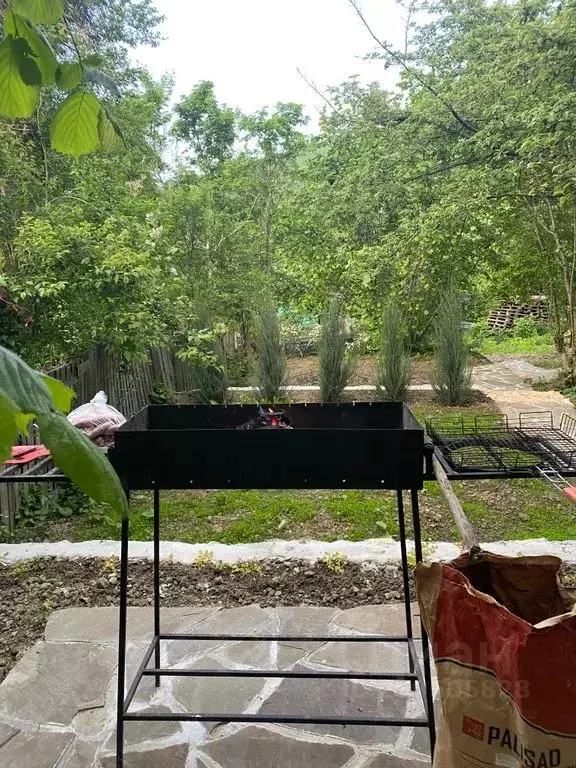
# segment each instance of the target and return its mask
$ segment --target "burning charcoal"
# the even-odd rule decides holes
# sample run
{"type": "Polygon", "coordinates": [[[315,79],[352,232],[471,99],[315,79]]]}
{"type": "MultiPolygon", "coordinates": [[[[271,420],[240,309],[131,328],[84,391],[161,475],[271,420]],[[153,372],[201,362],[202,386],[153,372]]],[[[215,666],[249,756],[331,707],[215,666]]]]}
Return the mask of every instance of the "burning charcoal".
{"type": "Polygon", "coordinates": [[[275,411],[271,408],[264,410],[260,405],[257,416],[244,424],[240,425],[237,429],[293,429],[290,420],[286,415],[284,411],[275,411]]]}

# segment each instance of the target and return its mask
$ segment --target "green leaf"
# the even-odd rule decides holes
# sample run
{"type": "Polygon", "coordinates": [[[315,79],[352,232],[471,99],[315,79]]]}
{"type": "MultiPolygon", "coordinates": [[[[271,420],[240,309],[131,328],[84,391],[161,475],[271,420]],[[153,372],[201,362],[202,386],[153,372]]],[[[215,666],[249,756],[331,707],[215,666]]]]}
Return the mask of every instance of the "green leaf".
{"type": "Polygon", "coordinates": [[[53,24],[59,21],[62,17],[64,13],[64,0],[12,0],[11,5],[13,11],[28,19],[35,24],[53,24]]]}
{"type": "Polygon", "coordinates": [[[99,54],[90,54],[83,58],[83,62],[85,67],[95,67],[97,68],[103,65],[104,61],[105,61],[103,56],[99,54]]]}
{"type": "Polygon", "coordinates": [[[50,126],[51,144],[54,149],[63,153],[76,157],[93,152],[101,146],[101,141],[98,128],[101,103],[93,94],[83,91],[77,91],[67,97],[60,106],[52,121],[50,126]]]}
{"type": "Polygon", "coordinates": [[[14,353],[0,346],[0,389],[12,400],[19,410],[25,413],[49,413],[52,408],[52,398],[49,390],[43,380],[41,375],[32,369],[14,353]]]}
{"type": "Polygon", "coordinates": [[[29,413],[25,413],[18,411],[15,416],[16,421],[18,429],[23,435],[26,435],[28,431],[28,426],[30,422],[36,415],[29,413]]]}
{"type": "Polygon", "coordinates": [[[51,393],[53,406],[57,410],[66,413],[70,411],[72,403],[75,397],[75,392],[62,382],[42,373],[41,377],[51,393]]]}
{"type": "Polygon", "coordinates": [[[26,42],[20,38],[7,37],[0,45],[0,114],[6,117],[13,118],[29,117],[34,111],[38,102],[40,89],[38,85],[29,85],[23,80],[21,72],[21,65],[26,58],[21,43],[26,42]]]}
{"type": "Polygon", "coordinates": [[[86,68],[84,74],[85,81],[92,84],[99,85],[109,91],[115,96],[119,98],[121,93],[115,81],[111,77],[101,70],[94,68],[86,68]]]}
{"type": "Polygon", "coordinates": [[[18,412],[18,408],[12,400],[0,390],[0,463],[11,457],[11,449],[15,442],[18,435],[18,427],[15,416],[18,412]]]}
{"type": "Polygon", "coordinates": [[[73,90],[75,88],[82,82],[83,75],[81,65],[76,62],[64,62],[58,65],[55,75],[56,83],[60,89],[67,91],[73,90]]]}
{"type": "Polygon", "coordinates": [[[20,64],[20,72],[22,79],[27,85],[36,86],[40,86],[42,83],[42,75],[34,59],[29,57],[22,60],[20,64]]]}
{"type": "Polygon", "coordinates": [[[116,121],[110,115],[103,106],[100,111],[98,126],[101,144],[104,152],[112,152],[122,146],[124,139],[120,128],[116,121]]]}
{"type": "Polygon", "coordinates": [[[40,70],[43,84],[50,85],[54,83],[58,63],[49,43],[45,37],[28,22],[22,17],[9,10],[6,14],[4,22],[4,34],[25,39],[30,47],[31,51],[35,58],[35,62],[40,70]]]}
{"type": "Polygon", "coordinates": [[[75,427],[69,423],[63,414],[40,414],[37,419],[43,442],[50,450],[56,465],[82,490],[97,501],[109,504],[118,512],[124,515],[128,513],[127,500],[119,479],[105,455],[94,445],[75,427]]]}

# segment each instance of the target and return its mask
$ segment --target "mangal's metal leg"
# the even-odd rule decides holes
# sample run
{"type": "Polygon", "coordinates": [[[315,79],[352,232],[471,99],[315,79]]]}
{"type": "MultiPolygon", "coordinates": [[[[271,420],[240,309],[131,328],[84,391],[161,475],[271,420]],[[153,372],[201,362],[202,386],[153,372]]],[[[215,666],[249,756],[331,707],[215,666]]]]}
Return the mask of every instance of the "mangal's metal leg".
{"type": "Polygon", "coordinates": [[[129,520],[126,516],[122,521],[121,538],[120,577],[120,600],[118,646],[118,676],[117,699],[117,715],[116,768],[123,768],[124,764],[124,709],[126,662],[127,599],[128,561],[129,520]]]}
{"type": "MultiPolygon", "coordinates": [[[[397,490],[397,504],[401,552],[405,612],[406,632],[407,637],[413,639],[412,615],[411,610],[410,587],[406,540],[405,517],[402,490],[397,490]]],[[[414,671],[414,664],[411,653],[409,653],[409,669],[412,674],[414,671]]],[[[416,681],[411,679],[410,686],[413,692],[416,688],[416,681]]]]}
{"type": "MultiPolygon", "coordinates": [[[[160,534],[159,530],[160,524],[160,498],[159,489],[154,489],[154,545],[153,543],[154,554],[154,634],[157,641],[155,649],[155,669],[160,669],[161,662],[160,655],[161,651],[159,638],[160,632],[160,534]]],[[[160,675],[155,675],[155,686],[159,688],[161,679],[160,675]]]]}
{"type": "MultiPolygon", "coordinates": [[[[434,710],[434,700],[432,686],[430,655],[428,637],[426,631],[422,622],[421,623],[423,662],[427,714],[429,722],[429,728],[431,751],[431,758],[434,754],[436,738],[436,734],[434,710]]],[[[412,490],[411,494],[414,536],[416,561],[420,563],[423,559],[419,510],[418,490],[412,490]]]]}

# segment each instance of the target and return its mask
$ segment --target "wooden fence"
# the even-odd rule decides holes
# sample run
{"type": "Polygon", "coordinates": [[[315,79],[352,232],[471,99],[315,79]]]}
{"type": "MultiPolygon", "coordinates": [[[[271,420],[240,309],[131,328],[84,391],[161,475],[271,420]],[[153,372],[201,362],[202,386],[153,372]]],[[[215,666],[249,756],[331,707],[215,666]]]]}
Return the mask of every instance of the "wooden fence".
{"type": "Polygon", "coordinates": [[[149,402],[149,396],[156,382],[163,382],[168,389],[179,392],[188,391],[193,388],[193,372],[190,364],[177,358],[173,352],[164,348],[151,348],[147,362],[129,365],[117,358],[108,354],[102,346],[95,346],[85,361],[65,364],[47,372],[74,389],[77,395],[74,407],[90,401],[98,391],[103,390],[107,394],[109,402],[129,419],[149,402]]]}

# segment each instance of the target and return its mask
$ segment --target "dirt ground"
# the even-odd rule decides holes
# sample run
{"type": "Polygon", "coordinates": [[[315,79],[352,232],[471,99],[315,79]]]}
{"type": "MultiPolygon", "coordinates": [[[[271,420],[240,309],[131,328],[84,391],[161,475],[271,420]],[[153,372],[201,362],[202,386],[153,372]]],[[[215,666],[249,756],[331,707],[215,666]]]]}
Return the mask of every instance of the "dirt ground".
{"type": "MultiPolygon", "coordinates": [[[[295,357],[287,360],[289,384],[296,386],[301,385],[318,385],[318,356],[309,356],[307,357],[295,357]]],[[[374,385],[376,377],[375,362],[372,357],[363,357],[358,359],[354,373],[349,382],[349,386],[364,385],[374,385]]],[[[431,378],[434,368],[434,360],[432,356],[419,356],[412,359],[412,376],[411,385],[431,384],[431,378]]],[[[474,365],[488,364],[488,360],[476,354],[472,361],[474,365]]]]}
{"type": "MultiPolygon", "coordinates": [[[[318,357],[314,356],[290,358],[287,362],[289,383],[294,386],[303,385],[318,385],[318,357]]],[[[358,359],[354,372],[349,382],[349,386],[364,385],[374,385],[376,377],[375,363],[373,358],[364,357],[358,359]]],[[[412,384],[418,384],[429,383],[429,379],[433,362],[430,358],[414,361],[412,384]]]]}

